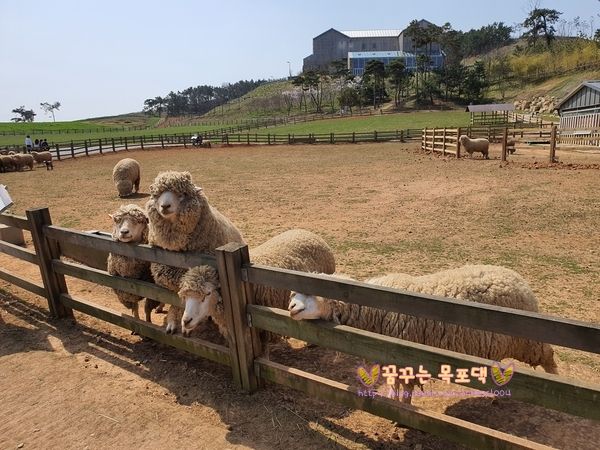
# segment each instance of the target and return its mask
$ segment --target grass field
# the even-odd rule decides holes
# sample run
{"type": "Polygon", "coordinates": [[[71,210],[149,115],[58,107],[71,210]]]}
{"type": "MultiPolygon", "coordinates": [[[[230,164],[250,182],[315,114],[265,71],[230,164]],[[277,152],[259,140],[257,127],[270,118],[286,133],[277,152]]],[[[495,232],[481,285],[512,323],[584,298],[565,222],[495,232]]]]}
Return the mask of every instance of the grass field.
{"type": "MultiPolygon", "coordinates": [[[[327,146],[215,148],[209,151],[178,149],[129,152],[142,166],[141,193],[129,200],[119,199],[110,179],[113,166],[123,155],[116,154],[56,162],[54,170],[2,174],[16,203],[11,211],[21,214],[30,207],[49,206],[54,224],[82,230],[111,228],[108,214],[126,201],[144,205],[152,178],[162,169],[189,170],[215,206],[239,227],[252,248],[284,230],[301,227],[321,234],[334,249],[339,271],[360,279],[389,272],[421,274],[471,263],[499,264],[517,270],[529,282],[539,300],[541,312],[600,324],[600,234],[599,198],[597,194],[598,170],[534,170],[516,165],[500,166],[497,160],[444,159],[423,154],[413,145],[393,143],[327,146]]],[[[265,448],[264,437],[276,432],[280,446],[292,449],[340,446],[351,449],[400,448],[457,449],[452,444],[425,434],[394,427],[389,421],[322,402],[270,385],[250,397],[236,394],[227,369],[148,342],[105,323],[77,314],[78,327],[44,318],[45,302],[0,280],[0,312],[9,332],[0,339],[0,370],[10,375],[1,379],[7,396],[0,406],[0,415],[20,408],[25,397],[35,398],[30,414],[11,424],[3,436],[20,436],[49,448],[62,441],[54,426],[37,426],[56,422],[55,408],[70,413],[59,420],[77,442],[86,442],[92,432],[97,447],[110,447],[116,435],[120,446],[136,446],[153,429],[150,439],[163,440],[163,427],[187,422],[190,410],[201,424],[208,421],[226,432],[229,443],[265,448]],[[16,377],[15,368],[22,374],[34,374],[52,383],[52,391],[26,376],[16,377]]],[[[561,448],[593,449],[600,438],[598,423],[505,399],[495,404],[478,398],[418,397],[413,404],[561,448]]],[[[274,360],[355,385],[355,369],[362,361],[316,347],[304,348],[297,341],[270,351],[274,360]]],[[[600,356],[556,347],[560,375],[600,384],[600,356]]],[[[109,289],[69,279],[69,293],[125,312],[109,289]]],[[[37,267],[0,255],[0,266],[29,279],[40,280],[37,267]]],[[[200,440],[201,428],[189,427],[169,438],[174,446],[193,436],[200,440]]],[[[437,383],[431,389],[444,389],[437,383]]]]}

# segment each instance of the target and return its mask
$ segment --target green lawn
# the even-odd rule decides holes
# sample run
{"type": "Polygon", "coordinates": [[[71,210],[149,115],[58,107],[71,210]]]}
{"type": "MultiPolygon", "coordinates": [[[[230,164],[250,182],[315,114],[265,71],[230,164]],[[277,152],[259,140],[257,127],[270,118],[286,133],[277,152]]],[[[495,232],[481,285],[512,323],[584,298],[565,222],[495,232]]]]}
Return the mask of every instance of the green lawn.
{"type": "MultiPolygon", "coordinates": [[[[333,119],[328,119],[282,126],[248,130],[251,132],[286,134],[290,133],[301,134],[313,133],[318,134],[325,133],[389,131],[411,128],[438,127],[452,127],[468,125],[469,118],[468,114],[461,111],[432,112],[423,111],[385,115],[379,115],[333,119]]],[[[142,130],[120,131],[96,131],[99,127],[95,124],[82,121],[75,122],[56,122],[56,124],[40,124],[47,130],[46,125],[55,125],[54,130],[69,128],[73,123],[80,127],[79,129],[86,132],[65,134],[31,133],[32,138],[46,138],[50,142],[64,142],[103,138],[147,135],[191,133],[211,130],[219,127],[212,125],[196,125],[162,128],[150,128],[142,130]]],[[[24,135],[2,135],[0,127],[0,145],[23,145],[24,135]]],[[[9,124],[13,126],[24,124],[9,124]]]]}

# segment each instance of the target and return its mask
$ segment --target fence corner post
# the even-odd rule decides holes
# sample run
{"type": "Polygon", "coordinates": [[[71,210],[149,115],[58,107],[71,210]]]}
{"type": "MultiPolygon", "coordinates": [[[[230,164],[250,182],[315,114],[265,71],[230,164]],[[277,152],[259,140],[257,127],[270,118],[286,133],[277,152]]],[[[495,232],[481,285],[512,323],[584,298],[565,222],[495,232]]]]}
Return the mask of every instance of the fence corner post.
{"type": "Polygon", "coordinates": [[[44,233],[44,227],[52,224],[50,213],[48,208],[36,208],[26,210],[26,215],[31,227],[31,234],[34,247],[39,259],[39,266],[44,286],[46,290],[48,303],[51,316],[58,318],[73,318],[73,313],[71,309],[63,305],[60,298],[61,294],[66,294],[68,291],[64,276],[55,272],[51,260],[60,258],[60,251],[57,242],[47,239],[44,233]]]}
{"type": "Polygon", "coordinates": [[[502,146],[501,161],[506,161],[507,159],[507,146],[508,134],[508,130],[505,126],[503,133],[502,142],[502,146]]]}
{"type": "Polygon", "coordinates": [[[250,326],[245,306],[254,302],[253,287],[242,279],[242,267],[250,262],[248,246],[240,243],[230,243],[216,250],[217,260],[226,320],[229,331],[229,344],[234,381],[243,391],[251,393],[257,390],[261,383],[259,378],[254,369],[254,359],[261,354],[261,344],[258,330],[250,326]]]}
{"type": "Polygon", "coordinates": [[[456,157],[459,158],[460,158],[461,148],[460,137],[462,132],[462,128],[458,126],[457,130],[457,134],[456,153],[456,157]]]}
{"type": "Polygon", "coordinates": [[[552,125],[550,139],[550,147],[549,162],[552,163],[556,162],[555,154],[556,150],[557,134],[557,127],[556,125],[552,125]]]}

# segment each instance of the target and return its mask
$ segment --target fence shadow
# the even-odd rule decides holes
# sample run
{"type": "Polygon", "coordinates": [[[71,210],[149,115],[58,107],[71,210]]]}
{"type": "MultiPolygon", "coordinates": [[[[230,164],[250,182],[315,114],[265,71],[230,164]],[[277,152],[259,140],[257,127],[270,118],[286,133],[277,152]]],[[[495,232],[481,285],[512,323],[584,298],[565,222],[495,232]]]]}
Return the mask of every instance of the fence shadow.
{"type": "MultiPolygon", "coordinates": [[[[359,432],[337,425],[329,417],[342,418],[352,411],[342,406],[312,399],[291,389],[274,384],[251,395],[239,392],[233,384],[230,368],[159,343],[136,336],[127,335],[125,331],[102,323],[90,323],[96,319],[79,316],[76,325],[69,319],[50,319],[47,309],[21,299],[11,296],[10,300],[0,304],[5,319],[0,318],[0,355],[39,350],[50,351],[55,350],[49,342],[49,336],[58,339],[66,352],[73,355],[86,354],[91,365],[96,359],[120,368],[140,378],[160,385],[174,395],[178,404],[185,406],[200,404],[213,409],[231,429],[226,439],[233,444],[248,445],[258,449],[271,449],[279,445],[284,446],[284,435],[302,432],[302,442],[307,441],[310,448],[330,447],[336,443],[342,447],[341,441],[359,442],[370,448],[398,448],[398,441],[375,440],[359,432]],[[19,327],[5,322],[10,315],[26,323],[30,327],[19,327]]],[[[297,362],[299,353],[309,350],[302,360],[311,361],[309,370],[321,365],[336,352],[310,347],[306,349],[291,349],[284,345],[276,345],[271,352],[276,358],[297,362]]],[[[216,328],[211,323],[198,337],[224,343],[216,328]]]]}

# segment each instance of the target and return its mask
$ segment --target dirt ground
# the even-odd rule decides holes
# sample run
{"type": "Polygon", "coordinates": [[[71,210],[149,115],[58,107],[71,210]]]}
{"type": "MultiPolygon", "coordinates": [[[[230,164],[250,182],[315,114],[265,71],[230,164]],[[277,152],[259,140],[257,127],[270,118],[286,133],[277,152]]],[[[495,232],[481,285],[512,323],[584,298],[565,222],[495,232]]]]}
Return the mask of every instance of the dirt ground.
{"type": "MultiPolygon", "coordinates": [[[[391,143],[356,145],[149,150],[127,153],[142,163],[142,192],[129,201],[144,205],[151,180],[161,169],[189,170],[215,206],[237,224],[252,247],[289,228],[303,227],[321,234],[335,250],[339,271],[360,278],[391,272],[421,274],[469,263],[492,263],[515,269],[529,281],[545,313],[600,324],[600,153],[558,152],[560,164],[545,165],[539,148],[520,148],[507,164],[499,161],[499,146],[492,147],[492,160],[455,159],[424,154],[413,144],[391,143]]],[[[395,427],[390,421],[304,396],[298,392],[271,385],[250,396],[235,391],[228,368],[128,334],[129,332],[76,312],[76,322],[48,319],[46,301],[0,280],[0,448],[185,448],[390,448],[452,449],[458,446],[422,432],[395,427]]],[[[110,228],[108,214],[121,204],[111,181],[112,166],[125,155],[121,153],[54,163],[56,170],[1,174],[0,182],[7,185],[16,203],[11,211],[21,215],[29,207],[48,206],[55,224],[82,230],[110,228]]],[[[447,398],[441,397],[414,398],[414,404],[559,448],[594,449],[600,441],[600,423],[506,399],[496,402],[483,398],[447,398]]],[[[272,348],[271,359],[359,387],[356,374],[359,359],[292,340],[272,348]]],[[[600,356],[556,347],[560,375],[600,384],[600,356]]],[[[70,293],[125,312],[107,288],[68,278],[70,293]]],[[[0,254],[0,267],[39,282],[40,278],[35,266],[0,254]]],[[[155,323],[161,323],[164,317],[156,314],[155,323]]],[[[443,390],[438,382],[430,389],[443,390]]]]}

